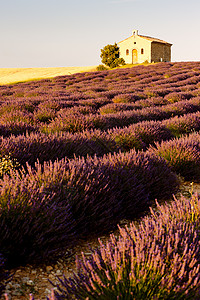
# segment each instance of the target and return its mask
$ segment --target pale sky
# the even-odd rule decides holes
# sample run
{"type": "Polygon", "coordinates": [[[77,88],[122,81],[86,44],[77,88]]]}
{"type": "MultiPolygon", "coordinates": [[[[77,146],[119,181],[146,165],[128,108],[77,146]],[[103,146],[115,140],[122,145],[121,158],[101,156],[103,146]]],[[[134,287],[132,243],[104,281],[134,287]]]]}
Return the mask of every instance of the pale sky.
{"type": "Polygon", "coordinates": [[[109,44],[113,44],[131,36],[133,29],[138,29],[140,34],[162,39],[173,44],[172,49],[172,61],[200,61],[200,0],[194,0],[96,0],[0,0],[0,68],[19,67],[59,67],[82,66],[91,66],[101,64],[100,53],[100,49],[109,44]]]}

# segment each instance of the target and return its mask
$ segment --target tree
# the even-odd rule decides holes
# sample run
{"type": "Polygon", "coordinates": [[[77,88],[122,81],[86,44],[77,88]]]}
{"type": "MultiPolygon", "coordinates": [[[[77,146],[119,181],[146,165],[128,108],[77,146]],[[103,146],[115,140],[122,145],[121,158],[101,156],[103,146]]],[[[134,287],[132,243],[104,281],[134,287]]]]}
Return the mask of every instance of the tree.
{"type": "Polygon", "coordinates": [[[124,59],[123,58],[119,58],[119,48],[116,43],[113,45],[111,45],[109,44],[102,49],[101,48],[101,53],[100,57],[102,58],[102,63],[110,67],[111,68],[118,67],[120,65],[124,65],[125,63],[124,59]]]}

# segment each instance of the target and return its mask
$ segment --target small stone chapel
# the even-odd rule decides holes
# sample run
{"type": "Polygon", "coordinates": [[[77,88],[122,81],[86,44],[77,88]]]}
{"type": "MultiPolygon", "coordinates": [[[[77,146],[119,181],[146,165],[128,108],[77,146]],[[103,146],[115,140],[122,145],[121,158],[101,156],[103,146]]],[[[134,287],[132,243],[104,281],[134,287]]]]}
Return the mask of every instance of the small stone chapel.
{"type": "Polygon", "coordinates": [[[122,41],[118,42],[118,46],[120,50],[120,58],[124,59],[126,64],[133,64],[147,62],[151,63],[152,62],[170,62],[171,60],[171,48],[172,44],[162,40],[155,38],[147,36],[140,35],[138,34],[138,30],[133,30],[131,36],[127,38],[122,41]]]}

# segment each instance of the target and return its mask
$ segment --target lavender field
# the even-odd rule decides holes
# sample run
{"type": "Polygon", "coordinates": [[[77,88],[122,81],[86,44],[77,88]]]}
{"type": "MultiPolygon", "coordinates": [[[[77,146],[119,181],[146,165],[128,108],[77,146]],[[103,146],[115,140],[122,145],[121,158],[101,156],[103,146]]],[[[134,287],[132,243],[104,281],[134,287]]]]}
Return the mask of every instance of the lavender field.
{"type": "Polygon", "coordinates": [[[67,249],[74,247],[79,240],[112,232],[122,220],[134,221],[143,217],[137,227],[134,222],[125,228],[119,227],[121,233],[117,239],[113,234],[107,244],[102,243],[89,260],[83,254],[83,259],[77,261],[77,272],[74,277],[61,279],[56,291],[49,299],[105,299],[200,299],[200,254],[199,195],[191,195],[190,199],[182,198],[164,206],[159,204],[166,200],[172,200],[182,180],[200,182],[200,62],[181,62],[179,63],[160,63],[146,66],[77,74],[15,84],[0,86],[0,281],[0,296],[4,293],[5,281],[9,279],[8,270],[29,264],[53,263],[65,254],[67,249]],[[156,208],[156,214],[152,208],[156,208]]]}

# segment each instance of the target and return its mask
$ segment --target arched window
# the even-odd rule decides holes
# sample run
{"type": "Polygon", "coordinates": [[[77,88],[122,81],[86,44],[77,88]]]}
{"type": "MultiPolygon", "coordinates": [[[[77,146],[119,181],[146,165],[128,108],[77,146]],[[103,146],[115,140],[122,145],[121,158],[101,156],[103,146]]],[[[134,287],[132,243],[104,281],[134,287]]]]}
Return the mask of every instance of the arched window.
{"type": "Polygon", "coordinates": [[[141,54],[144,54],[144,49],[142,48],[141,50],[141,54]]]}
{"type": "Polygon", "coordinates": [[[126,55],[129,55],[129,49],[126,49],[126,55]]]}

